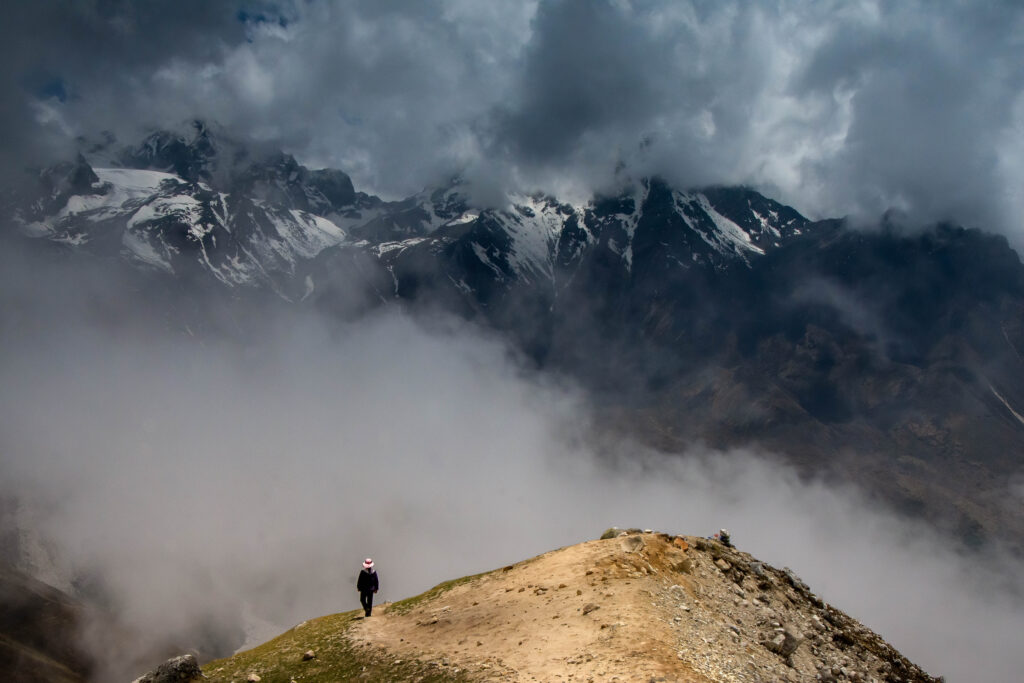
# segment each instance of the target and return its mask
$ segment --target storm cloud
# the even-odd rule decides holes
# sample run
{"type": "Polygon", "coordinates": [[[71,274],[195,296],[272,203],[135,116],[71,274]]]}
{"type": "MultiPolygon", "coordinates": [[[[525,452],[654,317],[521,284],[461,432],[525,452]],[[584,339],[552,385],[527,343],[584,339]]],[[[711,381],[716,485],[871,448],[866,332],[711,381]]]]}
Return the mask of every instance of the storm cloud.
{"type": "Polygon", "coordinates": [[[482,3],[454,0],[441,3],[394,2],[172,3],[35,3],[9,10],[4,32],[5,127],[21,145],[7,152],[11,163],[46,141],[108,129],[128,138],[142,126],[177,125],[190,116],[216,120],[237,135],[282,144],[310,166],[336,166],[352,174],[359,188],[392,196],[405,195],[455,172],[501,189],[557,188],[585,193],[654,172],[686,187],[733,182],[751,184],[815,217],[849,215],[874,220],[884,212],[909,224],[948,219],[1007,232],[1019,244],[1024,148],[1024,12],[1017,3],[841,2],[586,2],[578,0],[482,3]]]}

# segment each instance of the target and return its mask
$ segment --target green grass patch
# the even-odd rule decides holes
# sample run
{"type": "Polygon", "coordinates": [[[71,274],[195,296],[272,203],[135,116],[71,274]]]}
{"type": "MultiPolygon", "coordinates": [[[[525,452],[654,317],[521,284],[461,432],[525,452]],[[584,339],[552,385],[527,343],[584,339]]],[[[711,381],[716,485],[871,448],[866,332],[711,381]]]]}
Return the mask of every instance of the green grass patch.
{"type": "Polygon", "coordinates": [[[388,611],[398,614],[402,614],[407,613],[415,607],[423,602],[431,600],[454,588],[491,573],[492,572],[484,572],[478,574],[467,576],[441,583],[434,587],[418,595],[395,602],[389,606],[388,611]]]}
{"type": "Polygon", "coordinates": [[[457,673],[443,666],[423,663],[416,660],[399,661],[397,656],[374,648],[353,643],[346,633],[362,611],[355,610],[308,621],[255,648],[224,659],[212,661],[202,666],[203,672],[212,683],[244,683],[251,673],[259,675],[262,683],[330,683],[352,680],[385,681],[421,681],[425,683],[444,683],[470,680],[461,672],[457,673]],[[316,655],[314,659],[303,662],[303,653],[312,649],[316,655]]]}
{"type": "MultiPolygon", "coordinates": [[[[447,683],[471,680],[465,672],[436,663],[425,663],[415,660],[398,661],[398,656],[370,646],[353,643],[346,632],[361,616],[362,610],[354,610],[308,621],[253,649],[202,665],[203,672],[212,683],[244,683],[251,673],[259,675],[262,683],[334,683],[339,681],[358,680],[399,682],[447,683]],[[303,661],[303,654],[312,649],[316,655],[314,659],[303,661]]],[[[454,588],[495,572],[505,571],[533,562],[539,558],[531,559],[500,569],[463,577],[442,583],[418,595],[392,603],[387,608],[388,613],[404,614],[421,604],[437,598],[454,588]]]]}

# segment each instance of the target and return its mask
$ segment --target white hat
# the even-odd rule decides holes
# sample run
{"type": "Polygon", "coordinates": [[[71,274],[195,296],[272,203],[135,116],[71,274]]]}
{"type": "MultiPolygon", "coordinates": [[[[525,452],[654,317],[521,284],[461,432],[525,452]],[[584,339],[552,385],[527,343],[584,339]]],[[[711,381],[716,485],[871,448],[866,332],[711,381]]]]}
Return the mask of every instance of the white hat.
{"type": "Polygon", "coordinates": [[[374,561],[370,558],[366,558],[366,559],[363,563],[363,567],[367,569],[372,568],[374,565],[374,561]]]}

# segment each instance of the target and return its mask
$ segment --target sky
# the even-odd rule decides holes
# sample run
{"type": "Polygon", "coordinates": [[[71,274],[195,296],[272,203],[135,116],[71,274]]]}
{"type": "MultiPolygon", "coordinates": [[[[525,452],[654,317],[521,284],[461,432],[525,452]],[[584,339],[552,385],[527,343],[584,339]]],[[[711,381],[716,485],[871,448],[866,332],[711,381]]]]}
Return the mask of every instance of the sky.
{"type": "Polygon", "coordinates": [[[2,162],[8,171],[42,155],[67,153],[66,139],[107,130],[131,140],[145,127],[176,126],[193,117],[216,121],[238,136],[279,144],[311,167],[335,166],[353,175],[357,188],[396,199],[457,173],[494,192],[534,189],[585,197],[635,177],[659,173],[682,187],[746,183],[815,217],[849,216],[873,222],[886,211],[911,225],[946,219],[1003,232],[1019,245],[1024,194],[1024,10],[1019,2],[838,1],[498,0],[327,2],[308,0],[265,2],[49,1],[8,6],[0,37],[5,145],[2,162]]]}

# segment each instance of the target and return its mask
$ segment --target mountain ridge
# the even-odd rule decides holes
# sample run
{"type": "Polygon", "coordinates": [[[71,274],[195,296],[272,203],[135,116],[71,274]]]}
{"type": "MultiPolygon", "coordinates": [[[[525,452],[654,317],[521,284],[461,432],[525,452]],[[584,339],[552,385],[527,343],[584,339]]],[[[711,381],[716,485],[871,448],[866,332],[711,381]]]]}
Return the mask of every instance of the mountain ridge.
{"type": "Polygon", "coordinates": [[[932,682],[937,681],[853,618],[821,600],[789,569],[778,570],[718,540],[637,530],[609,530],[598,540],[561,548],[496,570],[444,583],[421,595],[376,607],[368,620],[348,612],[304,622],[262,646],[201,666],[208,680],[336,680],[338,676],[400,681],[413,680],[517,681],[548,680],[739,681],[743,680],[932,682]]]}
{"type": "Polygon", "coordinates": [[[30,237],[73,251],[99,254],[139,266],[153,278],[231,297],[270,293],[287,303],[350,319],[382,306],[435,307],[499,331],[536,367],[566,375],[587,389],[603,426],[627,433],[660,450],[678,452],[697,439],[719,448],[754,446],[782,454],[805,471],[855,481],[903,511],[937,520],[975,546],[997,537],[1024,551],[1024,514],[1005,504],[1007,482],[1019,468],[1012,454],[1024,447],[1024,360],[1024,266],[1004,238],[947,224],[907,234],[886,223],[875,232],[854,231],[842,220],[812,220],[746,187],[679,191],[657,178],[635,181],[616,196],[595,196],[586,204],[569,204],[549,195],[512,195],[505,209],[475,208],[459,179],[393,203],[357,191],[342,171],[310,171],[279,150],[250,149],[200,122],[189,136],[159,132],[121,152],[111,140],[93,156],[146,168],[93,168],[85,156],[40,173],[37,190],[8,202],[8,212],[30,237]]]}

